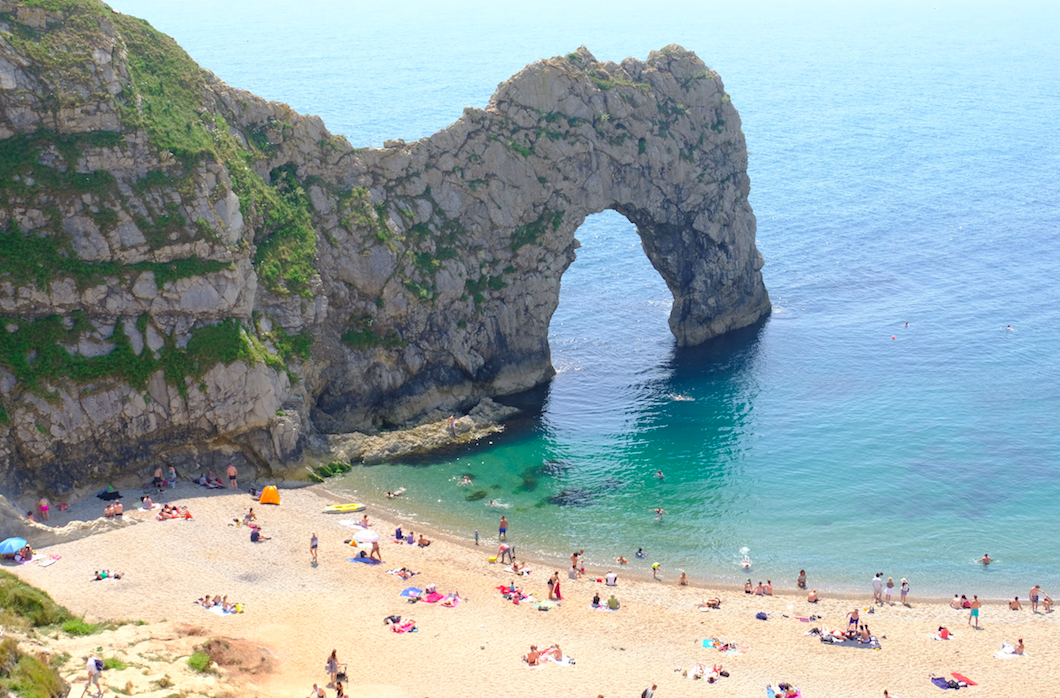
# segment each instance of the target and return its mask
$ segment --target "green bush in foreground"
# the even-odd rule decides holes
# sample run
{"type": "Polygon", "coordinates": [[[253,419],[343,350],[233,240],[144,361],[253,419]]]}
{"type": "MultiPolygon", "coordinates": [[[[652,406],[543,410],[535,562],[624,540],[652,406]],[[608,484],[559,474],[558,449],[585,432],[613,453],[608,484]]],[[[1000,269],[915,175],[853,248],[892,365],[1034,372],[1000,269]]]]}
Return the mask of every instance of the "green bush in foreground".
{"type": "Polygon", "coordinates": [[[19,652],[17,644],[13,638],[7,637],[0,644],[0,688],[6,693],[13,693],[23,698],[60,698],[66,694],[66,687],[56,671],[30,655],[19,652]]]}
{"type": "Polygon", "coordinates": [[[74,619],[72,614],[65,608],[54,601],[46,592],[26,584],[10,573],[0,571],[0,610],[5,622],[25,629],[65,623],[74,619]]]}

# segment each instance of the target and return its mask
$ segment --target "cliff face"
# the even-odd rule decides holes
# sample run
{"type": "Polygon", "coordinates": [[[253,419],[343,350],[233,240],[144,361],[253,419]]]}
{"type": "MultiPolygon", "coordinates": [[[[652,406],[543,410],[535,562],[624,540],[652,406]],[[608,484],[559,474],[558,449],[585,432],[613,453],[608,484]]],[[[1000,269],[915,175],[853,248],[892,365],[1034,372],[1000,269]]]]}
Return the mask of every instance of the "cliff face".
{"type": "Polygon", "coordinates": [[[15,489],[67,490],[74,484],[164,465],[214,467],[221,458],[268,471],[298,462],[308,435],[399,424],[439,407],[469,406],[483,397],[527,389],[552,376],[546,329],[558,301],[561,274],[575,258],[575,232],[587,215],[611,208],[635,222],[647,253],[675,296],[670,325],[679,343],[690,345],[753,322],[769,311],[748,197],[746,150],[739,119],[718,77],[692,53],[671,45],[642,62],[599,63],[585,50],[533,64],[500,87],[485,110],[467,108],[456,124],[416,143],[355,150],[319,121],[223,84],[145,23],[88,0],[0,1],[0,476],[15,489]]]}

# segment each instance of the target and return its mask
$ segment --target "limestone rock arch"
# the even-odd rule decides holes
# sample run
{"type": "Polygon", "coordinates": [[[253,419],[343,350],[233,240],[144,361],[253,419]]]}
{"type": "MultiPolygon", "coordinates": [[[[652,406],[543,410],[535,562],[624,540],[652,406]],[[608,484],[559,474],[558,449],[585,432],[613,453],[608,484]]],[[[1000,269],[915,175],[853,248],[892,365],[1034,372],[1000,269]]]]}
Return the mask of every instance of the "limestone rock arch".
{"type": "Polygon", "coordinates": [[[345,288],[329,287],[331,312],[349,311],[349,321],[335,323],[335,334],[346,328],[347,346],[333,354],[318,404],[321,419],[357,423],[373,415],[395,423],[437,405],[524,390],[553,376],[547,339],[549,322],[558,303],[561,276],[575,258],[575,232],[588,215],[612,208],[636,224],[646,254],[675,297],[668,324],[680,345],[694,345],[725,332],[751,324],[771,311],[760,270],[764,262],[755,245],[756,221],[748,200],[747,152],[739,116],[717,75],[693,53],[673,44],[640,60],[600,63],[583,47],[572,54],[534,63],[500,86],[484,110],[468,108],[455,124],[417,143],[387,142],[385,149],[357,151],[347,163],[350,183],[363,188],[362,224],[349,243],[337,241],[336,252],[320,259],[323,279],[344,279],[345,288]]]}

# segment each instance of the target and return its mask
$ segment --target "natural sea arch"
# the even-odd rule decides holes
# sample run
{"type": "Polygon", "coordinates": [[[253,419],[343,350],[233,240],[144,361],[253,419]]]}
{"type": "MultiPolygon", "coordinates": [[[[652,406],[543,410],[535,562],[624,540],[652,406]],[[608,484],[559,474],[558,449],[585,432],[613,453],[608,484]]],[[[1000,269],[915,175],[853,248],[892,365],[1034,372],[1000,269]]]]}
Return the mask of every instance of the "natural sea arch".
{"type": "Polygon", "coordinates": [[[585,49],[531,65],[499,87],[485,110],[468,108],[455,124],[417,143],[388,142],[384,149],[357,151],[344,164],[348,181],[367,192],[356,245],[336,244],[336,252],[320,259],[323,276],[342,278],[346,287],[329,296],[330,312],[349,311],[348,320],[332,324],[333,339],[348,326],[358,339],[370,335],[379,345],[351,347],[324,372],[328,380],[317,407],[331,418],[376,412],[392,423],[444,404],[522,391],[546,381],[554,374],[548,347],[549,323],[558,304],[561,277],[577,255],[575,233],[589,215],[615,210],[635,225],[647,257],[674,297],[668,324],[679,346],[690,346],[757,321],[771,310],[761,274],[762,258],[755,245],[756,221],[748,200],[747,151],[740,120],[719,77],[693,53],[671,45],[642,61],[599,62],[585,49]]]}

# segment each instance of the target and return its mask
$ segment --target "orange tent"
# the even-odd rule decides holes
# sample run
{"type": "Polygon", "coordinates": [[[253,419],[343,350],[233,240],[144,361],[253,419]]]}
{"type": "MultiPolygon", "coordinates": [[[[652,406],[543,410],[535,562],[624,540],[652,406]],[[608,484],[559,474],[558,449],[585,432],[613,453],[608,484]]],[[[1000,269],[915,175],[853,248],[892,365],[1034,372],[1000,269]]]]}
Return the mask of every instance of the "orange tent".
{"type": "Polygon", "coordinates": [[[272,485],[264,487],[259,499],[259,503],[264,504],[269,504],[280,505],[280,499],[277,488],[272,485]]]}

